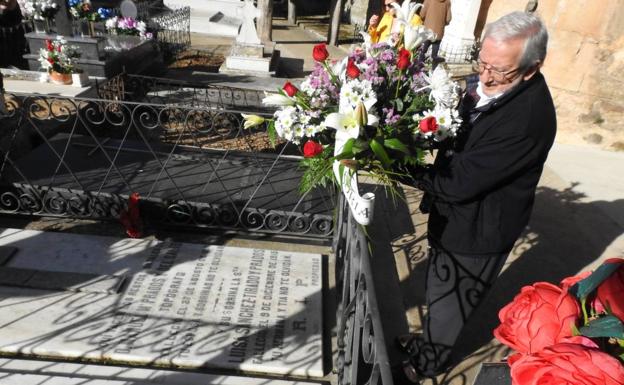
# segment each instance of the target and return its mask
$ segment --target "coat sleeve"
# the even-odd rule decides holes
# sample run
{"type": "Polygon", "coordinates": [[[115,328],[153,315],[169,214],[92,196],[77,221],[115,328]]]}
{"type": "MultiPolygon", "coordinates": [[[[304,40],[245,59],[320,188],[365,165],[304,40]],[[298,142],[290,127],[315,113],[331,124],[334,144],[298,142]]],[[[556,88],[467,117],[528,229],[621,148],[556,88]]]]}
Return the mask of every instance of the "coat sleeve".
{"type": "Polygon", "coordinates": [[[440,167],[435,167],[430,170],[416,183],[416,187],[431,194],[435,199],[452,203],[459,203],[468,202],[476,199],[536,164],[538,155],[535,140],[528,136],[519,134],[512,136],[497,136],[483,140],[471,148],[460,153],[455,154],[449,162],[440,167]]]}

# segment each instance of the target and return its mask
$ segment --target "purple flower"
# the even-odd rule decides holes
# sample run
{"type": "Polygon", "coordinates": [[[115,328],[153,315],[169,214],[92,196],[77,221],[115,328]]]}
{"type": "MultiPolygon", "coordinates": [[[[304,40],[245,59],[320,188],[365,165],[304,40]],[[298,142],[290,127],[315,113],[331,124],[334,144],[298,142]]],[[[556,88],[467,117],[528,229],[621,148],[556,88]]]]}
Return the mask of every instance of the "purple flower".
{"type": "Polygon", "coordinates": [[[384,120],[386,125],[392,125],[399,121],[400,117],[402,117],[398,114],[395,114],[394,109],[393,107],[387,108],[385,107],[381,109],[384,116],[384,120]]]}

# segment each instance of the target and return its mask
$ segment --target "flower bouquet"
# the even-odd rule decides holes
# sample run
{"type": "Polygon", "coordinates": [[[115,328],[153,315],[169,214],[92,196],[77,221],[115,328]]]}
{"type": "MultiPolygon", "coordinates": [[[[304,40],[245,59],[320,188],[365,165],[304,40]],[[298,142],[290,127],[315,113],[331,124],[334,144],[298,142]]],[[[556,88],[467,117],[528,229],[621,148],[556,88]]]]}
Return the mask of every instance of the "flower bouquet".
{"type": "Polygon", "coordinates": [[[542,282],[523,287],[513,301],[499,311],[500,324],[493,333],[499,341],[518,352],[508,358],[513,385],[537,384],[544,385],[624,385],[624,259],[617,258],[606,261],[594,271],[567,278],[558,285],[542,282]]]}
{"type": "Polygon", "coordinates": [[[54,0],[26,0],[23,4],[23,12],[25,18],[30,18],[34,20],[48,20],[54,17],[58,10],[58,6],[54,0]]]}
{"type": "Polygon", "coordinates": [[[75,65],[73,59],[80,56],[75,47],[68,46],[66,40],[61,36],[57,36],[56,40],[45,40],[46,47],[41,49],[39,55],[39,61],[43,69],[47,70],[50,75],[51,80],[56,83],[69,84],[71,83],[71,75],[75,69],[75,65]]]}
{"type": "Polygon", "coordinates": [[[102,8],[94,9],[92,5],[90,0],[68,0],[69,10],[73,18],[77,20],[82,19],[92,22],[98,22],[109,18],[114,15],[112,9],[106,8],[102,8]]]}
{"type": "Polygon", "coordinates": [[[137,20],[133,18],[129,17],[121,17],[115,16],[105,21],[106,28],[111,34],[116,35],[135,36],[139,36],[144,39],[150,39],[154,36],[152,33],[147,31],[147,26],[145,22],[137,20]]]}
{"type": "MultiPolygon", "coordinates": [[[[325,44],[316,45],[312,54],[316,63],[313,71],[298,87],[288,82],[275,94],[268,94],[262,103],[279,107],[267,125],[270,138],[280,137],[301,147],[304,157],[302,164],[304,172],[299,189],[304,193],[317,186],[333,183],[343,187],[339,182],[347,168],[362,171],[384,185],[392,186],[401,175],[402,166],[418,165],[424,163],[424,151],[435,148],[440,142],[456,136],[461,121],[456,109],[459,99],[459,87],[441,65],[429,72],[424,64],[418,60],[420,47],[423,42],[434,37],[432,32],[422,26],[414,27],[409,22],[420,5],[406,0],[401,7],[395,4],[397,19],[404,27],[395,46],[389,43],[371,44],[370,37],[363,32],[364,42],[340,62],[331,62],[325,44]]],[[[253,115],[246,115],[245,127],[249,128],[263,123],[266,119],[253,115]]]]}

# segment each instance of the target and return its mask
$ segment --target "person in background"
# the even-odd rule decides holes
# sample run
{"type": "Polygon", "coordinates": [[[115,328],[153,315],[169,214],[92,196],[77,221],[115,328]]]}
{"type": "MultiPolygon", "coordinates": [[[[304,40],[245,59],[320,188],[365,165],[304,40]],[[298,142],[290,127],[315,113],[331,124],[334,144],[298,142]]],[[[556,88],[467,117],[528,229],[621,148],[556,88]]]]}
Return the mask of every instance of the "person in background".
{"type": "MultiPolygon", "coordinates": [[[[396,20],[395,14],[396,10],[392,4],[396,4],[400,6],[402,4],[402,0],[381,0],[383,1],[382,5],[385,10],[381,18],[377,15],[373,15],[370,19],[368,32],[371,37],[371,42],[373,43],[386,42],[393,45],[398,41],[398,37],[402,31],[402,26],[396,20]]],[[[411,25],[414,26],[421,25],[422,21],[420,17],[416,13],[410,21],[411,25]]]]}
{"type": "Polygon", "coordinates": [[[546,81],[540,71],[546,57],[548,34],[543,22],[536,15],[515,11],[487,25],[475,69],[480,74],[475,95],[470,89],[464,96],[460,108],[463,124],[456,142],[438,150],[433,167],[413,167],[400,171],[410,176],[402,181],[425,192],[420,209],[429,213],[427,233],[429,246],[425,293],[428,310],[423,322],[423,334],[408,334],[397,339],[398,345],[410,356],[394,374],[416,384],[422,376],[435,376],[447,369],[451,355],[464,326],[486,295],[502,269],[512,248],[529,220],[535,198],[536,188],[556,132],[555,108],[546,81]]]}
{"type": "Polygon", "coordinates": [[[431,45],[432,55],[433,67],[434,69],[443,59],[438,56],[441,41],[444,35],[445,26],[449,24],[452,18],[451,9],[451,0],[425,0],[420,11],[420,16],[424,24],[424,26],[433,31],[436,36],[435,41],[425,41],[421,47],[420,60],[422,62],[424,61],[426,52],[431,45]]]}
{"type": "Polygon", "coordinates": [[[17,0],[0,0],[0,67],[17,66],[19,67],[24,66],[24,60],[22,56],[24,54],[25,44],[24,30],[22,24],[22,14],[17,0]]]}

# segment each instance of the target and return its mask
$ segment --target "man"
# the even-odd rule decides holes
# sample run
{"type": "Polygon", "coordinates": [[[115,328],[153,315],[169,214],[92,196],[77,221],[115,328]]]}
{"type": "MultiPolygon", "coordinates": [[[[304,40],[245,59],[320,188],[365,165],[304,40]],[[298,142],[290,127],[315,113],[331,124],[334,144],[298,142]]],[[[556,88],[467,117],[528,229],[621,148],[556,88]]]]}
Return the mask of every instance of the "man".
{"type": "Polygon", "coordinates": [[[548,35],[543,23],[534,15],[515,11],[487,26],[476,68],[480,76],[476,93],[481,97],[477,102],[468,92],[461,103],[465,126],[452,151],[441,148],[431,169],[411,170],[411,183],[426,193],[423,202],[429,202],[428,238],[430,247],[426,283],[427,316],[424,321],[422,336],[402,336],[397,341],[411,356],[397,373],[416,383],[421,375],[432,376],[442,372],[448,363],[451,350],[468,318],[494,282],[515,242],[528,222],[534,200],[536,187],[556,132],[555,110],[548,88],[540,70],[545,58],[548,35]]]}
{"type": "Polygon", "coordinates": [[[452,17],[450,0],[425,0],[420,11],[420,16],[424,22],[424,26],[433,31],[436,36],[434,41],[426,40],[421,48],[421,52],[419,58],[420,62],[424,62],[426,51],[431,47],[432,65],[434,69],[443,59],[438,56],[440,45],[444,35],[445,28],[450,22],[452,17]]]}
{"type": "MultiPolygon", "coordinates": [[[[370,17],[368,33],[371,37],[371,43],[377,43],[384,42],[394,46],[397,43],[403,27],[396,20],[395,14],[396,10],[392,4],[401,5],[403,0],[383,0],[383,4],[384,12],[381,21],[378,15],[374,15],[370,17]]],[[[411,26],[417,26],[423,23],[419,16],[415,14],[410,21],[411,26]]]]}

